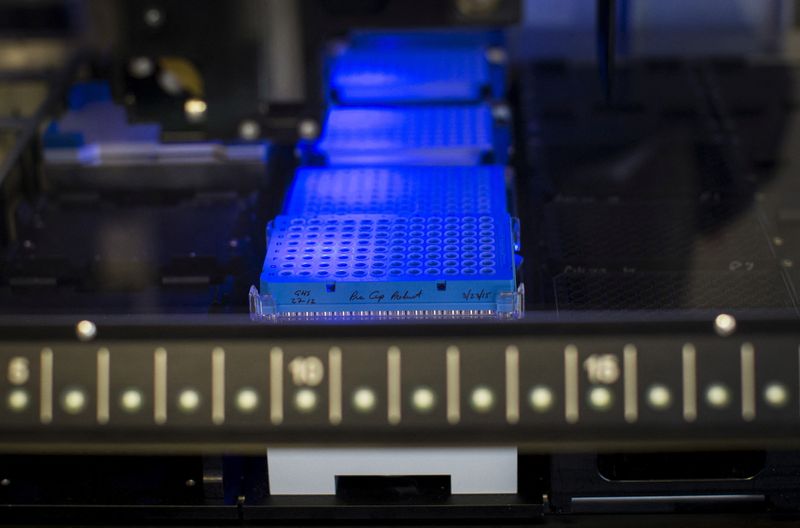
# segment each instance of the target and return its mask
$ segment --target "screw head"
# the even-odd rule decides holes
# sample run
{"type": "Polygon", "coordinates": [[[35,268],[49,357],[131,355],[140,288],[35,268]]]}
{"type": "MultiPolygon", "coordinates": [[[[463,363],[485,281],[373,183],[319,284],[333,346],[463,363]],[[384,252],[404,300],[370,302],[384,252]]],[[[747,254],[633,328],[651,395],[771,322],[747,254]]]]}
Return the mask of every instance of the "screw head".
{"type": "Polygon", "coordinates": [[[75,331],[77,336],[80,341],[87,342],[93,340],[97,334],[97,327],[92,321],[84,320],[77,323],[75,331]]]}
{"type": "Polygon", "coordinates": [[[248,119],[241,122],[239,126],[239,134],[240,138],[246,140],[251,141],[257,139],[261,134],[261,127],[258,122],[251,119],[248,119]]]}
{"type": "Polygon", "coordinates": [[[153,75],[155,68],[153,61],[148,57],[136,57],[130,60],[128,67],[129,74],[133,77],[139,79],[143,79],[153,75]]]}
{"type": "Polygon", "coordinates": [[[487,49],[485,54],[487,61],[491,64],[498,65],[502,65],[508,63],[508,55],[505,49],[500,47],[494,46],[487,49]]]}
{"type": "Polygon", "coordinates": [[[179,77],[171,71],[167,70],[163,70],[158,73],[157,80],[158,84],[164,92],[172,96],[177,96],[181,94],[183,90],[183,86],[179,77]]]}
{"type": "Polygon", "coordinates": [[[148,27],[155,28],[160,27],[164,22],[164,13],[159,9],[155,7],[152,7],[145,10],[143,14],[143,19],[145,23],[148,27]]]}
{"type": "Polygon", "coordinates": [[[504,124],[510,123],[512,118],[511,110],[508,105],[503,104],[499,104],[492,107],[492,115],[494,119],[497,123],[504,124]]]}
{"type": "Polygon", "coordinates": [[[312,140],[317,138],[320,133],[320,129],[319,125],[315,120],[311,119],[303,119],[298,126],[298,133],[301,138],[305,140],[312,140]]]}
{"type": "Polygon", "coordinates": [[[714,323],[714,327],[717,334],[723,337],[729,336],[735,332],[737,323],[735,319],[732,315],[726,314],[719,314],[715,319],[714,323]]]}

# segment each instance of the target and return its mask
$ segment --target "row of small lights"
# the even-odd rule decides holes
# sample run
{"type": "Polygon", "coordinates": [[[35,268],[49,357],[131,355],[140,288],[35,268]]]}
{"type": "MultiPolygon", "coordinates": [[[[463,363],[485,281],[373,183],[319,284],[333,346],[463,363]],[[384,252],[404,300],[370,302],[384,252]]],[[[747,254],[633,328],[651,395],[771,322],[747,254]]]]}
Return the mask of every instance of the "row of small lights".
{"type": "MultiPolygon", "coordinates": [[[[556,398],[551,389],[541,384],[529,390],[528,403],[533,412],[543,413],[552,409],[556,398]]],[[[72,387],[63,392],[60,402],[63,410],[69,414],[79,414],[84,411],[88,403],[88,396],[83,389],[72,387]]],[[[436,407],[437,396],[430,387],[419,387],[412,392],[410,400],[413,409],[422,414],[430,413],[436,407]]],[[[484,413],[491,411],[496,403],[495,393],[487,386],[478,386],[471,392],[470,405],[475,412],[484,413]]],[[[588,390],[587,401],[591,408],[598,411],[608,411],[614,406],[614,396],[610,389],[601,385],[588,390]]],[[[669,388],[661,384],[654,384],[647,390],[647,403],[653,410],[666,410],[672,405],[672,394],[669,388]]],[[[724,384],[714,383],[708,387],[705,393],[705,399],[710,408],[725,409],[732,401],[731,392],[724,384]]],[[[352,406],[358,412],[366,414],[376,409],[378,400],[374,390],[361,386],[352,393],[352,406]]],[[[239,413],[248,414],[256,411],[260,403],[259,393],[253,388],[243,388],[236,394],[235,405],[239,413]]],[[[784,407],[789,401],[788,389],[780,383],[770,383],[763,391],[764,402],[774,408],[784,407]]],[[[122,392],[119,399],[119,406],[126,413],[134,414],[142,409],[145,399],[141,391],[131,388],[122,392]]],[[[293,401],[295,409],[302,413],[314,412],[318,405],[317,393],[308,387],[295,392],[293,401]]],[[[202,400],[200,393],[194,389],[188,388],[180,392],[177,398],[177,407],[182,413],[190,414],[198,410],[202,400]]],[[[18,388],[8,393],[7,404],[10,411],[21,412],[30,406],[30,398],[26,389],[18,388]]]]}
{"type": "MultiPolygon", "coordinates": [[[[539,385],[531,389],[528,396],[528,403],[533,411],[541,413],[551,410],[556,399],[550,387],[539,385]]],[[[609,411],[614,405],[614,393],[606,386],[596,386],[589,389],[587,396],[588,405],[596,411],[609,411]]],[[[61,400],[62,409],[69,414],[78,414],[84,410],[88,402],[87,394],[81,388],[69,388],[63,394],[61,400]]],[[[732,401],[731,391],[722,383],[713,383],[707,387],[705,394],[706,404],[715,409],[725,409],[732,401]]],[[[422,414],[431,412],[436,407],[437,397],[434,391],[428,387],[419,387],[413,391],[411,398],[412,409],[422,414]]],[[[647,391],[647,403],[653,410],[666,410],[672,405],[672,394],[669,388],[662,384],[653,384],[647,391]]],[[[493,391],[485,386],[478,386],[471,392],[470,405],[477,413],[486,413],[494,408],[496,399],[493,391]]],[[[378,399],[374,391],[366,386],[354,390],[352,397],[353,408],[358,412],[366,414],[376,409],[378,399]]],[[[782,383],[773,382],[764,387],[763,398],[766,404],[774,408],[784,407],[789,402],[789,391],[782,383]]],[[[259,394],[254,388],[243,388],[236,394],[236,408],[243,414],[253,413],[259,407],[259,394]]],[[[316,392],[308,387],[295,392],[293,403],[296,410],[302,413],[311,412],[317,408],[318,400],[316,392]]],[[[179,411],[189,414],[199,410],[202,397],[195,389],[187,388],[179,394],[177,402],[179,411]]],[[[144,397],[139,390],[131,388],[124,391],[120,397],[120,406],[123,411],[133,414],[139,411],[144,403],[144,397]]],[[[24,388],[16,388],[9,393],[7,403],[10,410],[19,412],[28,408],[31,399],[24,388]]],[[[726,337],[735,331],[736,323],[732,316],[722,314],[714,320],[715,329],[719,335],[726,337]]],[[[92,341],[98,332],[96,326],[91,321],[81,321],[76,327],[76,334],[81,341],[92,341]]]]}

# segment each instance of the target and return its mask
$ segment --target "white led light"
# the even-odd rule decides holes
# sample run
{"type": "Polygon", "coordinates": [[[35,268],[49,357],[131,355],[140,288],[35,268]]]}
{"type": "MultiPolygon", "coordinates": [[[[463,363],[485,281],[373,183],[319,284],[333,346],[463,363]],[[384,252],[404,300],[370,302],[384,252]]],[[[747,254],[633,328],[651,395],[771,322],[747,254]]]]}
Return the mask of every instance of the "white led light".
{"type": "Polygon", "coordinates": [[[142,408],[143,402],[143,395],[138,389],[127,389],[120,395],[120,408],[127,413],[133,413],[137,412],[142,408]]]}
{"type": "Polygon", "coordinates": [[[87,403],[87,399],[86,395],[82,389],[74,388],[66,391],[64,393],[61,400],[62,408],[69,414],[78,414],[83,411],[87,403]]]}
{"type": "Polygon", "coordinates": [[[356,390],[353,395],[353,405],[356,410],[361,413],[366,413],[371,412],[375,408],[377,401],[374,391],[368,388],[364,387],[356,390]]]}
{"type": "Polygon", "coordinates": [[[259,404],[259,395],[254,389],[248,388],[243,388],[238,393],[236,399],[236,406],[239,411],[243,413],[251,413],[256,410],[259,404]]]}
{"type": "Polygon", "coordinates": [[[715,383],[708,387],[705,395],[707,404],[713,408],[720,409],[724,408],[729,405],[731,397],[730,392],[725,386],[719,383],[715,383]]]}
{"type": "Polygon", "coordinates": [[[775,408],[779,408],[784,406],[788,403],[789,397],[789,393],[787,389],[782,383],[773,382],[768,384],[764,391],[763,397],[767,404],[775,408]]]}
{"type": "Polygon", "coordinates": [[[15,389],[8,394],[7,403],[9,409],[14,412],[22,412],[29,406],[29,397],[27,392],[23,389],[15,389]]]}
{"type": "Polygon", "coordinates": [[[436,402],[436,397],[434,391],[427,387],[419,387],[412,392],[412,406],[417,412],[424,413],[429,413],[434,409],[436,402]]]}
{"type": "Polygon", "coordinates": [[[529,398],[529,402],[532,409],[537,412],[546,412],[552,408],[554,400],[554,396],[550,388],[543,386],[536,386],[530,391],[529,398]]]}
{"type": "Polygon", "coordinates": [[[648,389],[647,396],[647,401],[650,407],[656,410],[663,410],[670,407],[672,400],[671,392],[668,387],[661,384],[654,384],[648,389]]]}
{"type": "Polygon", "coordinates": [[[597,411],[607,411],[613,406],[613,394],[609,388],[602,386],[592,388],[589,392],[589,396],[588,398],[590,406],[597,411]]]}
{"type": "Polygon", "coordinates": [[[308,413],[313,411],[317,405],[317,395],[313,390],[307,388],[296,391],[294,399],[294,405],[297,410],[302,413],[308,413]]]}
{"type": "Polygon", "coordinates": [[[179,394],[178,401],[178,407],[180,411],[188,414],[196,411],[200,405],[200,395],[195,389],[185,389],[179,394]]]}
{"type": "Polygon", "coordinates": [[[471,406],[476,412],[485,413],[491,410],[495,402],[495,398],[493,392],[487,387],[482,386],[474,389],[471,396],[471,406]]]}

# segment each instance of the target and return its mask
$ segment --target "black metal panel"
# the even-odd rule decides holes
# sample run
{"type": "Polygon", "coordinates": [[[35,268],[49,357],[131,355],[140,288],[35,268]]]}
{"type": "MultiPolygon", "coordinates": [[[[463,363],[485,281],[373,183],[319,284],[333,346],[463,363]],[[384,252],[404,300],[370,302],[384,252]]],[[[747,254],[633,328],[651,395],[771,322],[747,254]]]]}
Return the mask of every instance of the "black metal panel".
{"type": "Polygon", "coordinates": [[[17,388],[27,391],[33,412],[11,413],[9,399],[0,406],[0,440],[6,449],[18,449],[29,441],[46,448],[86,445],[197,448],[210,444],[239,449],[288,442],[349,444],[517,444],[536,449],[575,445],[636,446],[699,445],[785,445],[800,437],[800,410],[798,377],[800,337],[791,323],[783,328],[774,323],[759,332],[757,322],[728,338],[719,337],[697,325],[540,325],[528,324],[452,326],[275,326],[132,328],[101,326],[98,340],[86,343],[56,335],[24,338],[25,328],[18,327],[2,335],[21,339],[0,344],[5,371],[14,357],[28,361],[30,379],[0,382],[4,395],[17,388]],[[119,411],[121,387],[139,387],[148,403],[135,418],[119,411]],[[413,389],[427,386],[435,395],[436,411],[423,416],[410,400],[413,389]],[[357,413],[352,403],[355,390],[366,387],[374,392],[377,404],[369,414],[357,413]],[[251,416],[243,412],[235,399],[242,388],[255,388],[260,406],[251,416]],[[70,414],[64,391],[77,387],[85,390],[86,406],[70,414]],[[187,413],[177,402],[188,387],[200,396],[196,412],[187,413]],[[653,384],[668,390],[670,404],[662,407],[650,394],[653,384]],[[531,391],[548,387],[552,403],[538,408],[531,391]],[[313,405],[304,406],[300,391],[313,391],[313,405]],[[110,364],[110,379],[104,379],[103,354],[110,364]]]}

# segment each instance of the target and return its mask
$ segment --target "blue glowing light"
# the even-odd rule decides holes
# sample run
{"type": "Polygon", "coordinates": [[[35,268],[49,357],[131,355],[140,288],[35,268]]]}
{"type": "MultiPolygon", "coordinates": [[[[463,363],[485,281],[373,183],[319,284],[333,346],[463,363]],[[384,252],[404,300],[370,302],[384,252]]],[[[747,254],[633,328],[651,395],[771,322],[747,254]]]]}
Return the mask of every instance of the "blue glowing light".
{"type": "Polygon", "coordinates": [[[499,166],[469,167],[340,167],[302,168],[298,170],[284,208],[285,214],[295,216],[310,216],[324,214],[375,213],[410,215],[414,214],[433,215],[486,215],[507,212],[505,169],[499,166]]]}
{"type": "Polygon", "coordinates": [[[332,165],[479,165],[494,151],[494,124],[490,105],[469,106],[425,106],[401,108],[377,107],[355,108],[336,107],[329,110],[324,132],[315,149],[332,165]]]}
{"type": "Polygon", "coordinates": [[[278,217],[270,226],[268,251],[261,277],[261,291],[273,297],[277,311],[324,312],[370,310],[495,310],[502,294],[514,293],[516,286],[511,221],[507,214],[476,216],[325,215],[316,217],[278,217]]]}
{"type": "Polygon", "coordinates": [[[333,61],[329,85],[338,103],[352,104],[444,102],[478,102],[491,89],[492,77],[484,48],[480,46],[449,46],[429,49],[420,49],[416,47],[349,49],[333,61]]]}

